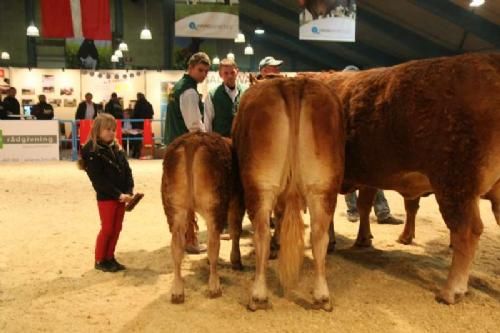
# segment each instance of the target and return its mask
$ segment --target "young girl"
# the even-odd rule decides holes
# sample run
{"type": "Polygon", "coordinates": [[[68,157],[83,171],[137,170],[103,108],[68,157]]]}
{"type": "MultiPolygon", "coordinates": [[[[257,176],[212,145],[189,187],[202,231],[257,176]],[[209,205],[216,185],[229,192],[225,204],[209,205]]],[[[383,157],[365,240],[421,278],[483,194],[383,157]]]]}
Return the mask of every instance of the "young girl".
{"type": "Polygon", "coordinates": [[[107,272],[114,272],[125,269],[125,266],[119,263],[114,256],[115,247],[121,230],[125,211],[125,203],[131,202],[134,184],[132,173],[124,152],[115,139],[116,122],[113,116],[103,113],[95,118],[89,139],[81,151],[82,158],[79,162],[80,167],[85,170],[96,192],[98,207],[101,223],[101,228],[96,240],[95,257],[95,269],[107,272]]]}

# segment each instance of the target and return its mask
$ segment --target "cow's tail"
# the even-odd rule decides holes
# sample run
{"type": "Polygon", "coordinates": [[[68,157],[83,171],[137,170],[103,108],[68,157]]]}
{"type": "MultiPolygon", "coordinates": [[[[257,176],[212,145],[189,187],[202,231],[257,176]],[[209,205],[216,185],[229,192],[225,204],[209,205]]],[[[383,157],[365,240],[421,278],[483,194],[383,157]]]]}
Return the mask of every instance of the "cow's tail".
{"type": "Polygon", "coordinates": [[[302,264],[304,252],[304,224],[300,213],[303,206],[303,199],[300,189],[300,181],[298,154],[299,130],[301,99],[303,87],[301,84],[297,89],[283,89],[282,93],[289,119],[290,133],[290,138],[288,143],[287,162],[285,166],[282,183],[286,184],[284,193],[285,207],[281,223],[280,238],[279,267],[279,278],[285,292],[294,287],[298,281],[300,269],[302,264]]]}
{"type": "Polygon", "coordinates": [[[188,222],[186,237],[186,239],[189,243],[195,236],[195,230],[196,226],[195,215],[195,209],[194,186],[193,163],[196,150],[197,146],[192,142],[188,141],[185,146],[185,168],[187,184],[187,224],[188,222]],[[189,226],[190,223],[194,224],[193,226],[189,226]]]}

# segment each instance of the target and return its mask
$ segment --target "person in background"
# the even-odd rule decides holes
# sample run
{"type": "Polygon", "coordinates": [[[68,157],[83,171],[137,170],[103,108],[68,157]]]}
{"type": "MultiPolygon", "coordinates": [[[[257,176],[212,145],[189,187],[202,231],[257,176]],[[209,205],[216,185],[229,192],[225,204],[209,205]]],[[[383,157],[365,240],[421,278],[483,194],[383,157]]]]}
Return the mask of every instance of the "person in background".
{"type": "Polygon", "coordinates": [[[5,111],[4,105],[2,101],[2,96],[0,93],[0,120],[3,120],[7,118],[6,109],[5,111]]]}
{"type": "MultiPolygon", "coordinates": [[[[133,119],[152,119],[154,114],[154,111],[152,106],[150,102],[146,99],[144,94],[142,93],[137,93],[137,102],[135,103],[134,110],[132,116],[133,119]]],[[[138,129],[143,129],[143,122],[134,122],[133,124],[132,122],[132,127],[138,129]]]]}
{"type": "Polygon", "coordinates": [[[273,75],[280,74],[281,72],[280,66],[282,65],[283,61],[284,60],[278,60],[271,56],[268,56],[264,58],[259,62],[259,69],[260,73],[256,78],[261,79],[269,75],[273,75]]]}
{"type": "Polygon", "coordinates": [[[231,137],[231,132],[233,120],[238,108],[240,98],[243,92],[243,88],[235,82],[238,74],[238,68],[235,62],[229,59],[224,59],[220,62],[219,69],[219,74],[224,83],[210,91],[205,100],[204,119],[204,125],[207,132],[215,132],[220,134],[225,137],[231,137]]]}
{"type": "Polygon", "coordinates": [[[15,98],[17,91],[14,87],[10,87],[8,91],[7,97],[4,99],[3,103],[4,111],[6,115],[5,119],[10,120],[16,120],[23,119],[23,116],[20,111],[20,105],[17,99],[15,98]]]}
{"type": "MultiPolygon", "coordinates": [[[[152,119],[154,114],[153,108],[151,104],[145,97],[144,93],[137,93],[137,101],[135,104],[134,109],[132,115],[132,119],[138,119],[142,120],[147,119],[152,119]]],[[[142,140],[133,141],[132,148],[132,157],[136,158],[140,158],[142,144],[142,140]]],[[[142,132],[144,128],[144,121],[131,122],[131,124],[133,129],[142,132]]],[[[142,137],[142,134],[139,136],[142,137]]]]}
{"type": "Polygon", "coordinates": [[[96,192],[99,214],[101,222],[101,228],[96,240],[94,269],[106,272],[113,272],[124,270],[125,266],[119,263],[115,257],[115,249],[122,227],[125,210],[125,204],[133,199],[134,182],[131,170],[124,152],[115,137],[116,121],[110,114],[101,114],[94,120],[88,142],[83,147],[81,153],[81,160],[79,160],[79,167],[86,172],[96,192]]]}
{"type": "Polygon", "coordinates": [[[40,102],[33,106],[33,108],[32,115],[36,117],[37,120],[50,120],[54,118],[54,110],[52,106],[46,102],[46,96],[42,94],[38,96],[40,102]]]}
{"type": "MultiPolygon", "coordinates": [[[[205,132],[205,128],[203,122],[203,104],[200,96],[197,90],[197,85],[205,80],[210,67],[210,60],[207,53],[199,52],[194,54],[189,58],[187,72],[174,86],[169,96],[168,109],[166,118],[164,143],[168,145],[178,137],[186,133],[200,131],[205,132]]],[[[198,239],[196,222],[194,219],[188,226],[186,233],[186,244],[185,249],[188,254],[197,254],[206,251],[206,246],[199,243],[198,239]]]]}
{"type": "Polygon", "coordinates": [[[93,97],[91,93],[86,93],[85,96],[85,101],[83,101],[79,104],[75,115],[75,119],[79,120],[86,119],[93,119],[97,116],[99,108],[97,104],[92,102],[93,97]]]}
{"type": "Polygon", "coordinates": [[[207,53],[199,52],[192,55],[189,60],[187,71],[179,81],[174,86],[169,96],[168,108],[165,127],[165,144],[169,144],[178,137],[186,133],[200,131],[205,132],[205,127],[203,123],[203,104],[196,86],[205,80],[210,67],[210,60],[207,53]]]}
{"type": "Polygon", "coordinates": [[[117,119],[123,119],[123,110],[122,105],[121,105],[117,95],[114,91],[111,95],[111,98],[105,106],[104,112],[112,115],[117,119]]]}

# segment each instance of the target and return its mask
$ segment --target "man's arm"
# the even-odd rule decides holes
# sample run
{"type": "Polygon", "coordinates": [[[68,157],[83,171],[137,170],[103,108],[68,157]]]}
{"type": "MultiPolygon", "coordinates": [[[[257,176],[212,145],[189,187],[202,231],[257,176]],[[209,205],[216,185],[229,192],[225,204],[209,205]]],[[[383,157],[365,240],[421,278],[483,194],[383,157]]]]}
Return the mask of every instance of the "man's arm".
{"type": "Polygon", "coordinates": [[[180,99],[180,107],[183,118],[186,126],[189,132],[193,132],[200,131],[205,132],[205,127],[202,121],[201,113],[199,107],[199,96],[197,92],[193,89],[188,89],[181,94],[180,99]]]}
{"type": "Polygon", "coordinates": [[[211,99],[211,95],[212,94],[208,93],[205,99],[204,114],[204,124],[206,132],[212,132],[212,123],[214,116],[215,113],[213,103],[211,99]]]}

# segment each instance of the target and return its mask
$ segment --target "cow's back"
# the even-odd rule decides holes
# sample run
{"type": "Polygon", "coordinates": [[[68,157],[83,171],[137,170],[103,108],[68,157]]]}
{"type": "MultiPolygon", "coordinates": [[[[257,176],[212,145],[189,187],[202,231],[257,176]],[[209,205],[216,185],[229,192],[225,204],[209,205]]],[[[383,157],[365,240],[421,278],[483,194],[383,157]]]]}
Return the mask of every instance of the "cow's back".
{"type": "MultiPolygon", "coordinates": [[[[481,191],[481,166],[499,164],[490,157],[499,155],[500,110],[500,54],[472,54],[456,57],[414,61],[397,66],[352,73],[322,74],[323,78],[329,81],[332,91],[340,95],[346,116],[347,145],[346,150],[346,178],[356,182],[398,189],[391,175],[396,175],[399,180],[402,173],[410,173],[430,175],[435,174],[436,178],[429,181],[438,182],[444,178],[437,175],[454,172],[449,178],[469,178],[467,188],[460,187],[452,190],[467,192],[481,191]]],[[[449,188],[453,184],[445,184],[449,188]]]]}
{"type": "MultiPolygon", "coordinates": [[[[222,205],[223,210],[227,210],[233,184],[232,155],[230,144],[218,134],[210,133],[189,133],[178,138],[168,146],[163,163],[164,172],[162,180],[162,199],[167,217],[178,208],[196,211],[202,214],[222,205]]],[[[228,213],[221,211],[221,215],[228,213]]]]}

